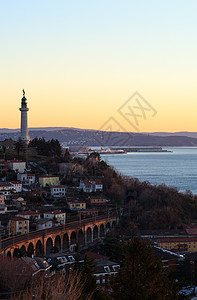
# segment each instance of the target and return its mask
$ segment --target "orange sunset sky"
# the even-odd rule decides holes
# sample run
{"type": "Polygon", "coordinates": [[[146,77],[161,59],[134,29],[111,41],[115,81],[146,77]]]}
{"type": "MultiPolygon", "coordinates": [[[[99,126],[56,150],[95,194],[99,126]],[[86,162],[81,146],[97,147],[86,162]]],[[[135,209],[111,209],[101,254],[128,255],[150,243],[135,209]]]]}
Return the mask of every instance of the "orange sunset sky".
{"type": "Polygon", "coordinates": [[[197,9],[197,1],[127,1],[114,1],[110,0],[92,1],[67,1],[63,0],[23,1],[2,1],[0,12],[1,38],[0,107],[1,111],[0,128],[20,128],[20,114],[19,109],[22,96],[22,89],[25,89],[29,108],[28,119],[29,127],[75,127],[91,129],[100,129],[112,115],[126,131],[137,131],[119,112],[119,108],[137,91],[141,94],[156,111],[156,115],[147,114],[145,118],[139,117],[138,131],[144,132],[163,131],[197,131],[196,121],[197,105],[197,37],[196,33],[197,23],[196,13],[197,9]]]}

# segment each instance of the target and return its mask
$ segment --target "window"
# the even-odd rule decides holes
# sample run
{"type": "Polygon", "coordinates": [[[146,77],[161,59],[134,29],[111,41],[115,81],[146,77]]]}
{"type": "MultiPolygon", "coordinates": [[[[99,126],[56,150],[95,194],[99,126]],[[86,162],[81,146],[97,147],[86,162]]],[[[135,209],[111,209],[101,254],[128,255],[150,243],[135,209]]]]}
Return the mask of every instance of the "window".
{"type": "Polygon", "coordinates": [[[105,273],[106,272],[110,272],[110,270],[109,266],[104,266],[105,273]]]}
{"type": "Polygon", "coordinates": [[[113,265],[112,267],[115,272],[118,272],[120,268],[120,265],[113,265]]]}
{"type": "Polygon", "coordinates": [[[69,258],[68,259],[71,261],[75,261],[74,257],[71,255],[67,257],[69,258]]]}

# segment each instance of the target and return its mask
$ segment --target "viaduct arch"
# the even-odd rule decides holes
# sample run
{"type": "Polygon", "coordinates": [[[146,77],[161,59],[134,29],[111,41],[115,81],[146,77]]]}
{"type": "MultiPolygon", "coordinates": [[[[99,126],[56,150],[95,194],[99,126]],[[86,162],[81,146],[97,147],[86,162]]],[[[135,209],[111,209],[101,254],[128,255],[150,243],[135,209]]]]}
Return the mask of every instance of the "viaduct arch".
{"type": "MultiPolygon", "coordinates": [[[[38,232],[34,232],[28,233],[36,236],[27,238],[21,241],[15,241],[15,243],[11,243],[7,247],[2,243],[1,253],[10,257],[17,256],[19,255],[19,251],[25,251],[30,258],[32,255],[39,256],[49,256],[52,249],[53,249],[59,252],[66,251],[74,251],[76,246],[82,247],[99,239],[102,239],[108,231],[115,227],[118,221],[116,218],[107,219],[103,219],[92,222],[88,222],[85,224],[79,224],[74,228],[58,228],[53,228],[57,230],[53,232],[42,231],[42,235],[38,232]],[[38,236],[35,235],[38,233],[38,236]]],[[[9,242],[7,238],[6,241],[8,245],[8,241],[9,242]]]]}

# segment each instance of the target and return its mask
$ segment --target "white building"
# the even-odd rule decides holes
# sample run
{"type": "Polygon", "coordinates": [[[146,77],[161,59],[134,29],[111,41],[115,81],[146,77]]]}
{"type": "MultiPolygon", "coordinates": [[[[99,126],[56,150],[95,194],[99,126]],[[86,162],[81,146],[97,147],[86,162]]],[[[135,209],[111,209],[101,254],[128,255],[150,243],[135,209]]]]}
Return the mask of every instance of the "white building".
{"type": "Polygon", "coordinates": [[[13,188],[14,187],[9,184],[11,183],[0,183],[0,192],[3,193],[4,197],[5,200],[9,200],[12,194],[13,188]]]}
{"type": "Polygon", "coordinates": [[[25,162],[18,160],[10,160],[12,161],[8,161],[8,167],[9,169],[14,171],[17,172],[24,173],[26,170],[26,162],[25,162]]]}
{"type": "Polygon", "coordinates": [[[30,185],[35,184],[35,174],[25,173],[18,173],[17,176],[17,180],[19,180],[25,185],[30,185]]]}
{"type": "Polygon", "coordinates": [[[17,216],[27,219],[31,220],[30,219],[38,220],[40,219],[40,215],[41,215],[39,212],[35,211],[23,211],[25,212],[21,212],[17,214],[17,216]]]}
{"type": "Polygon", "coordinates": [[[40,230],[50,228],[53,226],[53,220],[51,219],[43,218],[38,220],[37,219],[36,226],[36,230],[40,230]]]}
{"type": "Polygon", "coordinates": [[[103,185],[101,181],[97,179],[95,180],[88,180],[84,179],[86,180],[80,180],[79,190],[80,189],[81,189],[85,192],[89,193],[96,192],[102,192],[103,190],[103,185]]]}
{"type": "Polygon", "coordinates": [[[66,186],[62,186],[64,185],[60,186],[52,186],[51,189],[51,196],[54,197],[60,198],[61,197],[65,197],[66,193],[66,186]]]}
{"type": "Polygon", "coordinates": [[[21,193],[22,191],[22,182],[18,180],[16,181],[11,181],[9,182],[11,186],[12,186],[14,191],[17,193],[21,193]]]}
{"type": "Polygon", "coordinates": [[[27,118],[27,113],[29,110],[29,108],[27,108],[27,99],[25,97],[25,92],[23,89],[23,98],[21,100],[21,108],[18,109],[21,111],[21,140],[25,142],[26,143],[28,143],[29,139],[28,131],[27,118]]]}
{"type": "Polygon", "coordinates": [[[60,224],[64,224],[66,221],[66,213],[64,213],[60,211],[54,211],[50,212],[45,212],[44,214],[44,218],[52,219],[57,221],[60,224]]]}

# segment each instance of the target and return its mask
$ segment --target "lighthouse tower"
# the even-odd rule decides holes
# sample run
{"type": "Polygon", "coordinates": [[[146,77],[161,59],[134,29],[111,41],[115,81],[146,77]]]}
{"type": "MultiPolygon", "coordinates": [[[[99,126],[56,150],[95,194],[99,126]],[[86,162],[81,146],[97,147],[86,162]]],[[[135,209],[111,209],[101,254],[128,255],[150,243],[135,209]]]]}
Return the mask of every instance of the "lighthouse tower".
{"type": "Polygon", "coordinates": [[[27,113],[29,110],[29,108],[27,108],[27,99],[25,97],[25,92],[23,89],[23,98],[21,100],[21,108],[18,109],[21,111],[21,140],[25,142],[26,143],[28,143],[29,139],[28,133],[27,120],[27,113]]]}

